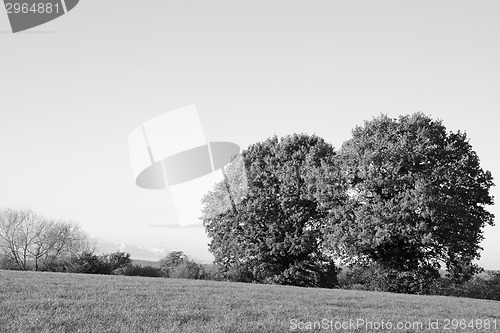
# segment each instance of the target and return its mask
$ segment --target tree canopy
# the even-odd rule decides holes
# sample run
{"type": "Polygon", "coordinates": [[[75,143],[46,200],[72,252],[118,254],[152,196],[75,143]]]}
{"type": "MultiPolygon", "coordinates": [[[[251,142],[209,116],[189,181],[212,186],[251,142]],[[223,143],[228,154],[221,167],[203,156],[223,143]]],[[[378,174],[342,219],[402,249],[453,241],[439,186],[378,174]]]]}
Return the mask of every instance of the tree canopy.
{"type": "Polygon", "coordinates": [[[441,263],[445,264],[451,277],[456,281],[465,281],[480,268],[472,262],[480,256],[480,242],[483,238],[482,230],[485,225],[493,225],[493,215],[484,208],[494,203],[488,189],[493,185],[491,173],[481,168],[478,156],[470,144],[465,132],[447,132],[441,121],[418,113],[410,116],[402,116],[397,119],[381,116],[355,128],[352,133],[352,138],[344,143],[339,154],[339,162],[347,185],[346,189],[347,197],[344,205],[334,205],[326,199],[325,204],[331,206],[329,226],[330,244],[336,255],[347,263],[376,262],[384,267],[404,271],[430,270],[436,272],[441,263]]]}
{"type": "Polygon", "coordinates": [[[294,134],[280,139],[276,136],[252,145],[241,153],[247,180],[248,191],[242,198],[231,198],[232,208],[225,211],[217,210],[221,203],[228,200],[229,195],[227,180],[237,178],[237,169],[228,169],[226,180],[219,183],[204,198],[203,222],[211,241],[209,247],[215,258],[215,262],[222,266],[226,274],[238,280],[310,286],[333,286],[335,275],[335,268],[332,258],[325,255],[322,246],[324,223],[328,213],[319,203],[318,199],[323,191],[318,188],[320,171],[326,163],[332,167],[334,151],[332,146],[319,137],[294,134]]]}

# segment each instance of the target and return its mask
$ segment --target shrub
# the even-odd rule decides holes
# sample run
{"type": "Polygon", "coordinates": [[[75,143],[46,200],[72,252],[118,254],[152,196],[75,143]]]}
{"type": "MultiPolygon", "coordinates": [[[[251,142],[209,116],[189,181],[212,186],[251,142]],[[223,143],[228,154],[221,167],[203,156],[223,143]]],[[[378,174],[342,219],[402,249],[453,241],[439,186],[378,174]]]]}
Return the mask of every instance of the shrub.
{"type": "Polygon", "coordinates": [[[149,266],[131,265],[129,265],[124,267],[116,269],[113,274],[128,276],[134,276],[155,277],[163,277],[164,275],[162,269],[160,268],[149,266]]]}
{"type": "Polygon", "coordinates": [[[101,255],[101,260],[111,266],[111,270],[113,271],[117,269],[123,268],[129,265],[131,265],[132,261],[129,253],[121,252],[122,251],[117,251],[117,252],[106,254],[101,255]]]}
{"type": "Polygon", "coordinates": [[[436,271],[429,269],[422,269],[418,271],[400,271],[382,268],[378,265],[375,264],[367,266],[356,266],[343,268],[338,275],[339,285],[343,289],[363,290],[382,291],[415,294],[434,294],[448,296],[463,297],[494,300],[500,301],[500,271],[488,271],[481,275],[476,275],[469,281],[461,284],[455,283],[448,277],[440,277],[436,271]]]}
{"type": "Polygon", "coordinates": [[[205,272],[203,267],[199,264],[193,261],[187,260],[186,261],[172,268],[169,273],[169,277],[173,278],[194,279],[205,279],[205,272]]]}
{"type": "Polygon", "coordinates": [[[488,271],[483,275],[476,275],[474,278],[467,282],[462,284],[454,284],[448,279],[444,279],[443,287],[439,292],[441,295],[472,298],[494,300],[500,301],[500,271],[488,271]]]}
{"type": "Polygon", "coordinates": [[[338,270],[333,263],[326,263],[322,264],[315,263],[299,262],[292,265],[287,269],[274,276],[270,277],[265,280],[266,283],[286,285],[292,285],[305,287],[309,287],[332,288],[338,285],[338,281],[337,276],[338,270]]]}
{"type": "Polygon", "coordinates": [[[1,255],[0,253],[0,269],[9,270],[19,270],[20,268],[12,259],[4,255],[1,255]]]}
{"type": "Polygon", "coordinates": [[[254,282],[253,277],[254,275],[250,269],[246,266],[242,264],[243,265],[236,265],[223,268],[221,267],[219,271],[220,276],[222,276],[224,280],[235,282],[243,282],[247,283],[254,282]]]}
{"type": "Polygon", "coordinates": [[[205,279],[206,275],[205,271],[202,265],[198,263],[191,259],[181,251],[172,251],[164,258],[160,262],[160,266],[164,275],[164,276],[173,278],[196,279],[205,279]]]}
{"type": "Polygon", "coordinates": [[[40,267],[40,271],[57,272],[72,272],[72,269],[77,269],[73,265],[77,259],[75,256],[65,256],[63,257],[53,257],[49,258],[42,263],[40,267]]]}
{"type": "Polygon", "coordinates": [[[403,271],[383,267],[377,264],[373,264],[365,266],[355,266],[344,269],[338,276],[340,288],[391,292],[417,294],[435,294],[440,290],[441,282],[439,276],[439,272],[431,268],[422,268],[418,270],[410,271],[403,271]]]}
{"type": "Polygon", "coordinates": [[[204,277],[205,280],[222,281],[226,280],[219,266],[214,264],[204,264],[206,265],[202,265],[205,272],[204,277]]]}
{"type": "Polygon", "coordinates": [[[168,253],[166,257],[160,260],[160,267],[161,267],[167,270],[173,269],[175,267],[183,263],[188,260],[188,257],[181,251],[173,251],[169,253],[168,253]]]}
{"type": "Polygon", "coordinates": [[[90,252],[84,252],[79,255],[73,258],[67,270],[69,272],[74,273],[97,274],[111,274],[112,270],[112,266],[102,260],[102,258],[90,252]]]}

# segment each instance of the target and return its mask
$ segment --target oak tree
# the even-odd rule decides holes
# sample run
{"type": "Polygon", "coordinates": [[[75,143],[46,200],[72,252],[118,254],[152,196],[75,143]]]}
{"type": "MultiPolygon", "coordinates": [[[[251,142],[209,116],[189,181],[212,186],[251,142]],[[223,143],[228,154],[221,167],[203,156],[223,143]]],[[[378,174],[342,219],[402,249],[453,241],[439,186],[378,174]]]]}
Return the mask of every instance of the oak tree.
{"type": "MultiPolygon", "coordinates": [[[[388,269],[406,272],[424,272],[436,276],[441,264],[445,265],[451,278],[457,282],[463,282],[481,269],[473,262],[480,256],[484,225],[493,225],[493,216],[485,207],[494,203],[488,189],[493,185],[491,173],[482,169],[477,155],[464,132],[448,132],[442,122],[419,113],[394,119],[383,115],[355,128],[352,133],[352,138],[344,143],[340,152],[342,173],[347,183],[346,192],[348,196],[345,205],[330,208],[330,244],[336,255],[346,263],[376,263],[388,269]]],[[[326,199],[325,204],[332,204],[326,199]]]]}
{"type": "Polygon", "coordinates": [[[333,260],[323,250],[323,226],[328,213],[318,202],[323,190],[318,188],[319,180],[322,168],[327,163],[331,166],[334,149],[320,137],[294,134],[280,139],[275,136],[259,143],[253,144],[241,153],[246,179],[247,192],[230,193],[228,183],[237,187],[242,185],[234,179],[241,179],[241,169],[228,169],[226,179],[216,185],[203,199],[204,206],[202,220],[211,241],[209,247],[215,258],[215,262],[222,267],[227,277],[234,280],[307,286],[323,286],[330,287],[335,284],[336,270],[333,260]],[[227,210],[217,209],[228,200],[231,204],[227,210]]]}

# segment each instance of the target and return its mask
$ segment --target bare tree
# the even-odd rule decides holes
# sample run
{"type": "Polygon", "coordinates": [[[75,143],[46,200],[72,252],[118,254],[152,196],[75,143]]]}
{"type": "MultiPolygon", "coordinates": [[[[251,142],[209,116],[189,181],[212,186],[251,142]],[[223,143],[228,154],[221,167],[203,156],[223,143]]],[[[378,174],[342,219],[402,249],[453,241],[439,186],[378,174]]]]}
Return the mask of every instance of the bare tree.
{"type": "Polygon", "coordinates": [[[28,266],[28,250],[34,238],[32,234],[34,227],[36,217],[33,211],[29,210],[23,210],[17,211],[10,209],[8,209],[1,213],[0,222],[0,247],[4,250],[4,254],[21,269],[27,270],[28,266]]]}
{"type": "Polygon", "coordinates": [[[0,212],[0,249],[7,258],[16,265],[19,269],[26,270],[30,269],[39,270],[40,264],[49,262],[64,256],[68,256],[88,249],[90,246],[89,238],[80,228],[77,224],[56,220],[50,220],[37,214],[29,209],[20,210],[6,209],[0,212]]]}

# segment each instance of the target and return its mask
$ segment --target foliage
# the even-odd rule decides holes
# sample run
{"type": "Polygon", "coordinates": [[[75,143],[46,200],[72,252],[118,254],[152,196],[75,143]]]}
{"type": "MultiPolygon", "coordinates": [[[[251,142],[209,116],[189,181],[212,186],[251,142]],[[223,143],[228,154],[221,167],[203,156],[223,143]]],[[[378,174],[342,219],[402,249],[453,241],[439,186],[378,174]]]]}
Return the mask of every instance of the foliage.
{"type": "Polygon", "coordinates": [[[160,268],[156,267],[149,266],[133,265],[132,264],[116,269],[113,273],[119,275],[131,276],[154,277],[163,277],[163,272],[160,268]]]}
{"type": "Polygon", "coordinates": [[[160,260],[160,266],[163,272],[164,276],[172,278],[199,279],[205,279],[205,272],[203,266],[197,263],[193,260],[188,258],[188,257],[184,252],[180,251],[173,251],[168,253],[166,257],[160,260]]]}
{"type": "Polygon", "coordinates": [[[349,289],[378,291],[417,294],[434,294],[439,293],[441,287],[439,273],[432,269],[423,270],[403,271],[384,267],[376,263],[365,266],[356,265],[344,268],[341,274],[339,274],[339,287],[349,289]]]}
{"type": "Polygon", "coordinates": [[[19,270],[19,266],[13,261],[11,257],[1,254],[0,255],[0,269],[9,270],[19,270]]]}
{"type": "Polygon", "coordinates": [[[443,286],[439,292],[440,294],[449,296],[468,297],[470,298],[485,299],[500,301],[500,271],[487,271],[485,274],[477,275],[472,279],[462,284],[454,284],[449,279],[445,279],[443,286]]]}
{"type": "Polygon", "coordinates": [[[51,272],[70,272],[72,268],[73,262],[77,257],[77,255],[72,255],[74,256],[61,256],[53,259],[47,262],[43,265],[41,266],[40,271],[51,272]]]}
{"type": "Polygon", "coordinates": [[[344,289],[361,290],[378,291],[419,294],[451,296],[493,300],[500,301],[500,271],[488,271],[476,275],[468,281],[461,284],[453,283],[451,279],[447,277],[436,276],[434,271],[430,270],[422,272],[412,271],[401,271],[385,268],[375,263],[367,266],[362,266],[356,265],[349,267],[343,267],[341,271],[338,275],[339,287],[344,289]]]}
{"type": "Polygon", "coordinates": [[[204,280],[221,281],[225,281],[226,279],[217,265],[213,264],[203,264],[204,274],[204,280]]]}
{"type": "Polygon", "coordinates": [[[68,267],[68,272],[74,273],[97,274],[111,274],[112,270],[112,266],[106,262],[99,256],[90,252],[84,251],[73,259],[71,263],[70,267],[68,267]]]}
{"type": "Polygon", "coordinates": [[[466,134],[461,132],[447,132],[441,121],[434,120],[420,113],[409,116],[402,116],[397,119],[381,116],[354,129],[352,138],[343,144],[340,154],[342,173],[346,178],[348,197],[344,205],[334,205],[331,200],[325,200],[325,204],[330,206],[330,244],[333,252],[347,264],[358,264],[377,263],[387,271],[396,270],[407,277],[422,271],[437,272],[441,263],[445,264],[453,282],[459,283],[467,280],[481,269],[472,262],[477,259],[481,250],[482,230],[485,225],[493,225],[493,215],[486,210],[484,206],[494,204],[488,189],[493,185],[491,173],[480,168],[478,156],[469,143],[466,134]]]}
{"type": "Polygon", "coordinates": [[[102,255],[101,260],[105,263],[110,266],[110,270],[113,271],[115,270],[124,268],[132,264],[132,261],[129,253],[121,252],[122,251],[118,251],[116,252],[102,255]]]}
{"type": "Polygon", "coordinates": [[[173,251],[169,253],[168,253],[166,257],[161,259],[160,262],[160,267],[164,270],[166,275],[169,276],[170,273],[174,268],[188,260],[187,256],[185,255],[183,251],[173,251]]]}
{"type": "Polygon", "coordinates": [[[226,277],[234,281],[238,281],[331,287],[335,282],[335,271],[333,261],[323,250],[323,226],[328,213],[318,202],[319,198],[329,192],[331,198],[342,195],[337,190],[336,183],[318,182],[328,164],[328,172],[335,172],[334,154],[333,147],[317,136],[299,135],[295,134],[279,139],[275,136],[264,141],[250,146],[241,155],[243,161],[248,189],[246,193],[228,190],[232,187],[241,188],[242,169],[228,167],[226,179],[216,185],[203,199],[203,223],[211,240],[210,249],[226,277]],[[227,209],[221,209],[222,203],[226,203],[227,209]]]}
{"type": "Polygon", "coordinates": [[[169,273],[169,277],[172,278],[195,279],[205,279],[205,274],[203,266],[191,260],[187,260],[172,268],[169,273]]]}

